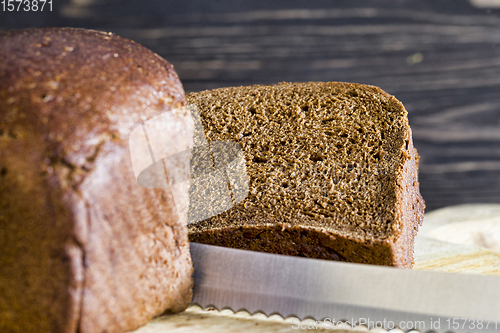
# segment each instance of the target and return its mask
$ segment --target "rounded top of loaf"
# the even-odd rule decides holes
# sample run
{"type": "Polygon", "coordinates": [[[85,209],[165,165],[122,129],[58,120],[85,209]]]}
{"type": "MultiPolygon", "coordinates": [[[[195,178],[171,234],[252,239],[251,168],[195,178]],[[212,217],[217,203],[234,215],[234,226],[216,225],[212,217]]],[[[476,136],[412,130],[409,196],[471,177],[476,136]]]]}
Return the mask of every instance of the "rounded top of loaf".
{"type": "Polygon", "coordinates": [[[64,158],[67,163],[81,167],[91,159],[102,142],[112,140],[125,144],[129,134],[134,127],[146,120],[168,110],[182,106],[185,102],[184,92],[180,81],[171,64],[156,54],[134,42],[111,33],[73,28],[43,28],[0,32],[0,136],[15,138],[33,138],[37,141],[43,141],[49,152],[49,157],[64,158]]]}

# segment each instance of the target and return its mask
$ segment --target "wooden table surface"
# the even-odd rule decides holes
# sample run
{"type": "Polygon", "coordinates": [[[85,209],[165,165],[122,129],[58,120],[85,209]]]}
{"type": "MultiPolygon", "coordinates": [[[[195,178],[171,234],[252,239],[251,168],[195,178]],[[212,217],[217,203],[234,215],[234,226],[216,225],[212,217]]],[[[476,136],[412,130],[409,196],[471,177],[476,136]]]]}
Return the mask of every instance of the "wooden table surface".
{"type": "Polygon", "coordinates": [[[500,10],[483,6],[499,4],[497,0],[399,1],[365,0],[355,1],[235,0],[231,1],[175,0],[127,1],[105,0],[53,0],[53,11],[18,13],[0,11],[0,29],[14,29],[49,26],[71,26],[111,31],[137,41],[161,55],[174,64],[187,92],[226,86],[275,83],[283,81],[347,81],[377,85],[402,101],[408,110],[416,147],[421,155],[420,185],[429,210],[461,203],[500,203],[500,10]]]}

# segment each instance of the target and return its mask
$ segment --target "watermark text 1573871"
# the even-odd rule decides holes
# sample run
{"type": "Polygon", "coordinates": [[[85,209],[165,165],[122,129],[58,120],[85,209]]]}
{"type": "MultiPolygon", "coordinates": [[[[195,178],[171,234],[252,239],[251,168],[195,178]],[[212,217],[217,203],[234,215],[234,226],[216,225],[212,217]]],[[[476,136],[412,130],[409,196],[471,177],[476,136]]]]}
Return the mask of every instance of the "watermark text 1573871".
{"type": "Polygon", "coordinates": [[[0,0],[2,11],[7,12],[25,12],[48,11],[52,11],[52,0],[0,0]]]}

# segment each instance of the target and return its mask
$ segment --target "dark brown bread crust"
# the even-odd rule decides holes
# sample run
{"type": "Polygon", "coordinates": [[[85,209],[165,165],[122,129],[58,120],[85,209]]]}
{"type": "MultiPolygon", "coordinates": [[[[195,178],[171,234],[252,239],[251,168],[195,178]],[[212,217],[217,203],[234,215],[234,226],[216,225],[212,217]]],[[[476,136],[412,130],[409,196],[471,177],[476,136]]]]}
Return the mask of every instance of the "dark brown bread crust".
{"type": "Polygon", "coordinates": [[[187,308],[191,298],[192,271],[186,227],[177,218],[172,197],[162,189],[148,189],[138,186],[135,180],[128,148],[128,136],[136,125],[161,113],[185,105],[183,88],[172,66],[163,59],[138,44],[111,34],[79,29],[36,29],[0,33],[0,332],[120,332],[135,329],[163,311],[177,312],[187,308]]]}
{"type": "Polygon", "coordinates": [[[308,257],[403,267],[413,267],[413,239],[423,218],[424,202],[419,192],[417,173],[417,155],[413,145],[406,111],[400,102],[377,87],[357,84],[311,82],[307,83],[284,83],[272,86],[257,86],[219,89],[190,94],[187,98],[189,104],[197,104],[209,141],[228,140],[239,142],[245,152],[250,188],[248,197],[230,210],[209,219],[189,225],[190,241],[224,246],[308,257]]]}

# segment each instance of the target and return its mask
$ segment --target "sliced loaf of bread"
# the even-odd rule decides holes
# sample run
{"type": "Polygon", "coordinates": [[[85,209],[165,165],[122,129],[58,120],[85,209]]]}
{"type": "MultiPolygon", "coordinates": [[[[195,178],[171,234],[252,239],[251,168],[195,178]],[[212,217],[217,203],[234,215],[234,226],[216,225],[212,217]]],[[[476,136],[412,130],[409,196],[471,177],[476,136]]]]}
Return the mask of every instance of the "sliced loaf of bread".
{"type": "Polygon", "coordinates": [[[413,261],[413,241],[423,217],[424,203],[419,191],[418,172],[418,156],[412,142],[412,135],[405,108],[396,98],[374,86],[334,82],[311,82],[307,83],[284,83],[268,86],[261,85],[218,89],[188,94],[187,101],[198,108],[208,142],[233,141],[241,145],[245,156],[249,190],[246,198],[229,210],[205,220],[189,224],[189,241],[223,246],[291,255],[411,268],[413,261]]]}

